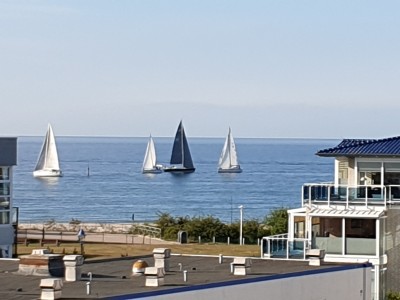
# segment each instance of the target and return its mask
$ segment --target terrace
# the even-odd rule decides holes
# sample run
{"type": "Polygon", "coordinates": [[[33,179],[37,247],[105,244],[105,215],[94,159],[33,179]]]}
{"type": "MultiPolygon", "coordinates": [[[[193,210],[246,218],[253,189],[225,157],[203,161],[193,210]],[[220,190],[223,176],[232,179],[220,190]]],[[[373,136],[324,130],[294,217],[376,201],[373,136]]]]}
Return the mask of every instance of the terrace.
{"type": "Polygon", "coordinates": [[[384,227],[385,210],[388,206],[400,204],[400,200],[397,196],[398,185],[383,186],[379,185],[358,185],[354,186],[336,185],[332,183],[320,183],[316,184],[304,184],[302,190],[302,208],[289,210],[289,233],[267,237],[263,237],[261,252],[263,258],[278,259],[307,260],[306,252],[310,249],[319,249],[324,250],[327,256],[351,260],[366,259],[377,259],[383,252],[383,239],[380,232],[384,227]]]}

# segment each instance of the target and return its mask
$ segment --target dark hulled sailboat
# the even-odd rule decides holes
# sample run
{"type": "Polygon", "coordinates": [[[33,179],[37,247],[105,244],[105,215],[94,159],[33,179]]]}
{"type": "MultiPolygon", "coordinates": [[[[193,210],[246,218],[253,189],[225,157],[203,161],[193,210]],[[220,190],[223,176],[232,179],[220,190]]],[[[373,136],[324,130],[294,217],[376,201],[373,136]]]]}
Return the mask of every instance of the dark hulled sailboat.
{"type": "Polygon", "coordinates": [[[175,137],[170,162],[171,166],[164,168],[164,172],[177,173],[191,173],[195,171],[195,168],[192,159],[184,129],[182,121],[180,121],[175,137]]]}

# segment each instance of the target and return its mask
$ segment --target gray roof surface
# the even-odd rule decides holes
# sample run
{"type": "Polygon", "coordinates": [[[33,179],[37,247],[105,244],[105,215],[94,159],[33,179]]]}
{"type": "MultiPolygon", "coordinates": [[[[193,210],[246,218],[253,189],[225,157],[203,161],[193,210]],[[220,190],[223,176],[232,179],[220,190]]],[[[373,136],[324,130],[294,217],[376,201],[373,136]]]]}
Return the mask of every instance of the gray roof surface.
{"type": "MultiPolygon", "coordinates": [[[[282,261],[254,259],[250,273],[246,276],[236,276],[230,273],[230,264],[234,259],[225,257],[223,263],[219,265],[219,257],[181,256],[173,255],[170,259],[170,270],[165,277],[163,287],[145,287],[145,276],[132,276],[132,266],[139,258],[124,258],[106,261],[86,261],[82,267],[82,280],[75,282],[64,282],[62,293],[62,299],[85,299],[98,298],[107,299],[114,296],[147,292],[153,292],[158,290],[173,289],[213,283],[223,282],[273,275],[307,271],[341,265],[324,263],[319,267],[309,266],[307,261],[282,261]],[[86,295],[86,286],[88,279],[87,272],[92,272],[93,276],[91,295],[86,295]],[[188,282],[183,282],[183,273],[179,269],[180,262],[184,270],[188,270],[188,282]]],[[[39,281],[45,277],[18,274],[18,261],[0,260],[0,299],[12,299],[25,300],[38,299],[40,295],[39,281]]],[[[144,260],[151,266],[155,264],[152,256],[140,258],[144,260]]]]}

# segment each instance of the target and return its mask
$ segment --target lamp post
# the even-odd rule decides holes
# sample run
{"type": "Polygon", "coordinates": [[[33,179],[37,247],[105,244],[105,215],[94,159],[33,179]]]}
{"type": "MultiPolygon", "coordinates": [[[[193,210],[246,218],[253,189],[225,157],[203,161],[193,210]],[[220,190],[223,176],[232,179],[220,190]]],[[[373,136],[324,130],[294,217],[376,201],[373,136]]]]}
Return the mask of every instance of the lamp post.
{"type": "Polygon", "coordinates": [[[243,205],[241,205],[238,207],[240,210],[240,245],[243,245],[243,205]]]}

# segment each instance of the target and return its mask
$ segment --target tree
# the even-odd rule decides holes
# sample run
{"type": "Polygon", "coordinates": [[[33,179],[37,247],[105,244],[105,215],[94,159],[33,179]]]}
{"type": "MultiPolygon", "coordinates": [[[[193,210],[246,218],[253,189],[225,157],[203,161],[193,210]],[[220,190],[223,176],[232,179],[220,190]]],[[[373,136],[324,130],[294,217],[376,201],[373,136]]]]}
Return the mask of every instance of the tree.
{"type": "Polygon", "coordinates": [[[188,235],[195,239],[200,236],[206,241],[212,241],[213,237],[227,237],[227,225],[223,223],[218,219],[211,216],[205,217],[194,217],[189,221],[185,224],[184,228],[188,233],[188,235]]]}
{"type": "Polygon", "coordinates": [[[259,221],[255,219],[243,222],[243,236],[248,244],[256,244],[258,239],[263,237],[266,236],[270,235],[270,231],[266,229],[264,225],[259,223],[259,221]]]}
{"type": "Polygon", "coordinates": [[[288,232],[288,213],[286,208],[282,208],[271,211],[266,217],[265,216],[264,222],[271,235],[283,234],[288,232]]]}
{"type": "Polygon", "coordinates": [[[173,217],[168,213],[162,212],[157,213],[158,217],[158,218],[155,222],[155,223],[161,230],[161,236],[165,239],[170,239],[174,233],[178,231],[176,228],[176,221],[174,217],[173,217]]]}

